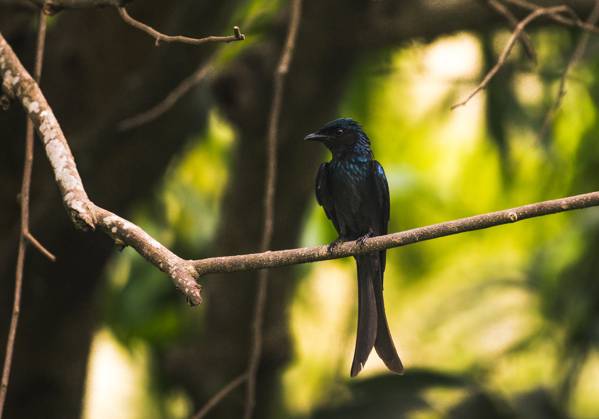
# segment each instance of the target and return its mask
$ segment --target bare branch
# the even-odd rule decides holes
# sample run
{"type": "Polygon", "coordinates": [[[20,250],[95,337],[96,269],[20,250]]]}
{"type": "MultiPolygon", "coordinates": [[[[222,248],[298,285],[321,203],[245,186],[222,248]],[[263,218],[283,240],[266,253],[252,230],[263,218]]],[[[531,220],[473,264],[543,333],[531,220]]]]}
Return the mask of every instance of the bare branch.
{"type": "Polygon", "coordinates": [[[38,86],[24,68],[6,41],[0,33],[0,75],[2,79],[2,88],[5,94],[20,101],[37,130],[53,169],[57,183],[63,198],[63,202],[74,224],[81,229],[94,229],[98,227],[120,244],[130,245],[149,261],[168,274],[178,289],[182,291],[192,305],[201,303],[200,286],[195,282],[198,276],[191,262],[180,258],[155,240],[138,226],[108,211],[97,206],[89,200],[76,167],[74,159],[65,137],[52,111],[38,86]]]}
{"type": "MultiPolygon", "coordinates": [[[[13,306],[6,347],[2,375],[0,383],[0,419],[3,415],[5,403],[9,382],[17,330],[20,313],[21,298],[25,260],[27,247],[26,247],[28,236],[32,237],[29,233],[29,206],[34,144],[33,122],[28,118],[26,127],[25,154],[20,199],[20,232],[18,245],[13,306]]],[[[35,80],[40,81],[47,28],[47,18],[43,8],[39,13],[39,17],[34,74],[35,80]]]]}
{"type": "Polygon", "coordinates": [[[240,385],[247,379],[247,375],[248,374],[244,373],[233,380],[224,387],[210,399],[208,401],[191,419],[202,419],[209,413],[211,409],[215,406],[240,385]]]}
{"type": "MultiPolygon", "coordinates": [[[[570,10],[568,13],[571,16],[569,17],[559,14],[550,14],[546,17],[558,23],[568,26],[577,27],[593,33],[599,33],[599,28],[595,26],[582,21],[577,17],[575,13],[570,10]]],[[[530,2],[526,0],[503,0],[507,2],[528,10],[535,11],[543,8],[535,3],[530,2]]]]}
{"type": "Polygon", "coordinates": [[[520,36],[522,32],[528,24],[538,17],[546,15],[555,15],[561,13],[573,13],[569,7],[563,5],[547,8],[538,8],[532,12],[524,19],[518,23],[509,40],[501,54],[498,61],[474,90],[468,95],[466,99],[451,106],[451,110],[465,105],[478,93],[482,90],[485,89],[491,80],[504,64],[512,49],[516,41],[520,36]]]}
{"type": "MultiPolygon", "coordinates": [[[[566,93],[566,82],[568,75],[571,70],[580,60],[586,51],[590,36],[590,32],[586,31],[582,33],[574,51],[571,56],[560,78],[558,93],[553,104],[546,113],[542,127],[539,136],[541,140],[545,138],[548,129],[559,109],[566,93]]],[[[594,7],[586,21],[586,24],[594,27],[599,19],[599,0],[596,0],[594,7]]]]}
{"type": "Polygon", "coordinates": [[[120,7],[130,2],[132,0],[28,0],[44,9],[48,14],[53,14],[62,10],[63,9],[78,9],[87,8],[106,7],[110,6],[115,7],[120,7]]]}
{"type": "Polygon", "coordinates": [[[213,273],[224,273],[286,266],[358,255],[409,245],[415,243],[470,231],[479,230],[541,216],[590,207],[599,206],[599,191],[541,202],[441,223],[376,237],[366,239],[362,245],[354,241],[341,243],[330,252],[327,245],[303,248],[265,252],[253,254],[208,258],[194,261],[193,263],[200,276],[213,273]]]}
{"type": "MultiPolygon", "coordinates": [[[[514,30],[517,27],[518,23],[517,19],[509,9],[502,3],[498,0],[488,0],[488,5],[500,14],[504,16],[514,30]]],[[[537,62],[536,52],[532,43],[528,35],[525,31],[522,31],[519,39],[521,43],[524,50],[530,59],[535,63],[537,62]]]]}
{"type": "Polygon", "coordinates": [[[211,59],[209,59],[207,64],[203,64],[191,75],[186,78],[159,103],[146,111],[128,118],[119,123],[118,128],[123,131],[137,127],[150,122],[162,115],[172,108],[175,103],[190,90],[207,76],[212,70],[211,59]]]}
{"type": "MultiPolygon", "coordinates": [[[[274,221],[274,203],[277,178],[277,142],[279,122],[285,82],[294,50],[301,17],[302,0],[292,0],[291,7],[290,24],[285,44],[277,67],[274,76],[274,89],[269,120],[266,148],[267,158],[267,166],[265,182],[264,207],[264,221],[261,245],[262,252],[269,250],[272,241],[274,221]]],[[[262,333],[264,313],[267,295],[268,271],[263,269],[259,275],[253,323],[253,340],[249,359],[244,418],[251,419],[254,412],[256,387],[256,377],[262,350],[262,333]]]]}
{"type": "Polygon", "coordinates": [[[45,247],[28,231],[26,232],[25,233],[25,237],[29,243],[33,245],[36,249],[52,262],[56,262],[56,256],[45,247]]]}
{"type": "Polygon", "coordinates": [[[2,35],[0,33],[0,72],[3,92],[11,98],[18,98],[26,112],[38,131],[39,135],[51,164],[65,205],[73,222],[82,229],[95,227],[96,222],[94,214],[80,177],[72,154],[60,126],[46,100],[38,86],[20,62],[2,35]]]}
{"type": "Polygon", "coordinates": [[[245,35],[241,33],[238,25],[233,27],[234,34],[229,36],[210,36],[202,38],[193,38],[185,36],[172,36],[166,35],[141,22],[136,20],[129,15],[124,7],[118,7],[117,9],[122,19],[129,25],[146,33],[155,39],[156,46],[158,46],[160,42],[176,42],[194,45],[198,45],[213,42],[227,42],[240,41],[245,39],[245,35]]]}
{"type": "Polygon", "coordinates": [[[103,231],[114,239],[117,244],[131,246],[143,257],[168,275],[173,281],[176,287],[184,294],[191,305],[201,304],[201,288],[196,281],[198,275],[191,260],[185,260],[176,255],[152,237],[140,227],[129,221],[109,211],[94,205],[93,211],[97,221],[97,225],[103,231]]]}

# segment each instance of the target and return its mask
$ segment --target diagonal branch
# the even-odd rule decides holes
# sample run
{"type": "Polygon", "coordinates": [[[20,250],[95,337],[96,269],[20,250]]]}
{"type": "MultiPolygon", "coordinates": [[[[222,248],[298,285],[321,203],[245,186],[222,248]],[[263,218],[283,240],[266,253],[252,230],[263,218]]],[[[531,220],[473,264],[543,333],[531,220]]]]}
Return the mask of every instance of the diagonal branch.
{"type": "Polygon", "coordinates": [[[191,419],[202,419],[219,403],[227,396],[239,386],[247,379],[247,372],[234,379],[230,382],[205,403],[202,407],[191,419]]]}
{"type": "Polygon", "coordinates": [[[240,41],[245,39],[245,35],[241,33],[238,25],[233,27],[234,34],[229,36],[209,36],[201,38],[195,38],[177,35],[178,36],[172,36],[166,35],[143,23],[133,18],[129,15],[124,7],[117,7],[118,12],[122,19],[129,25],[146,33],[155,39],[156,46],[158,46],[160,42],[175,42],[193,45],[198,45],[213,42],[227,42],[240,41]]]}
{"type": "MultiPolygon", "coordinates": [[[[513,30],[517,27],[518,23],[517,19],[509,9],[502,3],[498,0],[488,0],[488,5],[500,14],[503,15],[510,24],[513,30]]],[[[520,36],[520,41],[524,50],[533,63],[536,63],[537,59],[537,55],[531,40],[527,33],[523,31],[520,36]]]]}
{"type": "Polygon", "coordinates": [[[208,59],[207,64],[202,64],[196,71],[186,78],[169,93],[162,101],[143,112],[125,119],[118,124],[118,129],[124,131],[129,130],[150,122],[162,115],[172,108],[175,103],[201,81],[207,77],[212,70],[212,59],[208,59]]]}
{"type": "Polygon", "coordinates": [[[537,18],[546,15],[553,16],[558,15],[561,13],[573,13],[571,9],[568,6],[563,5],[559,6],[544,8],[537,8],[524,19],[518,23],[497,62],[473,91],[462,101],[451,106],[451,110],[465,105],[478,93],[486,88],[492,79],[505,63],[515,43],[519,38],[527,25],[537,18]]]}

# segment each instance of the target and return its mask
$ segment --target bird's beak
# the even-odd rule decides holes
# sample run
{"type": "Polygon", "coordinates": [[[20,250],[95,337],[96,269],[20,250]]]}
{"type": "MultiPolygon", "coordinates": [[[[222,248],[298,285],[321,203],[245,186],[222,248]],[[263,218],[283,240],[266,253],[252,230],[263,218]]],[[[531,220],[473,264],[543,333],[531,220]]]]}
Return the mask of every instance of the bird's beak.
{"type": "Polygon", "coordinates": [[[311,141],[317,141],[321,142],[325,141],[328,137],[328,136],[322,134],[316,133],[311,133],[304,138],[304,140],[311,141]]]}

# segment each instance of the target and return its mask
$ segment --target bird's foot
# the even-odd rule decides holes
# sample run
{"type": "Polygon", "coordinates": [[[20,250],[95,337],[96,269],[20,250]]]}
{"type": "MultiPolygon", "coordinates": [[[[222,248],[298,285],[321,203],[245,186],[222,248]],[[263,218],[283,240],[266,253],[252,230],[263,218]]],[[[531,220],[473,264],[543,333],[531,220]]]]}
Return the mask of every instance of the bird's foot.
{"type": "Polygon", "coordinates": [[[364,246],[366,239],[370,238],[374,236],[374,232],[371,230],[370,229],[367,233],[361,236],[356,239],[357,244],[361,247],[364,246]]]}
{"type": "Polygon", "coordinates": [[[330,253],[332,253],[335,248],[345,241],[340,237],[339,237],[328,245],[327,250],[330,253]]]}

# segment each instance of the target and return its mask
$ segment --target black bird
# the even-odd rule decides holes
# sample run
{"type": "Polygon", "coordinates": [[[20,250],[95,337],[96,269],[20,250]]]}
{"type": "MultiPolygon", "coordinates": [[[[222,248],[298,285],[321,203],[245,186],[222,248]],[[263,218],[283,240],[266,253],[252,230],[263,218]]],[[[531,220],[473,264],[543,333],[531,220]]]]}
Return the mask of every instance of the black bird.
{"type": "MultiPolygon", "coordinates": [[[[330,162],[321,164],[316,181],[316,197],[318,202],[324,209],[327,216],[333,223],[339,235],[338,239],[331,244],[330,248],[343,241],[356,240],[363,242],[366,238],[387,233],[390,205],[388,185],[383,168],[373,157],[369,139],[358,123],[348,118],[341,118],[328,123],[317,131],[306,136],[305,140],[322,142],[333,154],[330,162]]],[[[395,348],[389,329],[384,307],[383,292],[383,278],[386,260],[386,251],[382,251],[354,257],[357,263],[358,285],[358,321],[356,345],[350,376],[355,377],[362,369],[373,347],[389,369],[397,373],[403,373],[403,366],[395,348]]]]}

